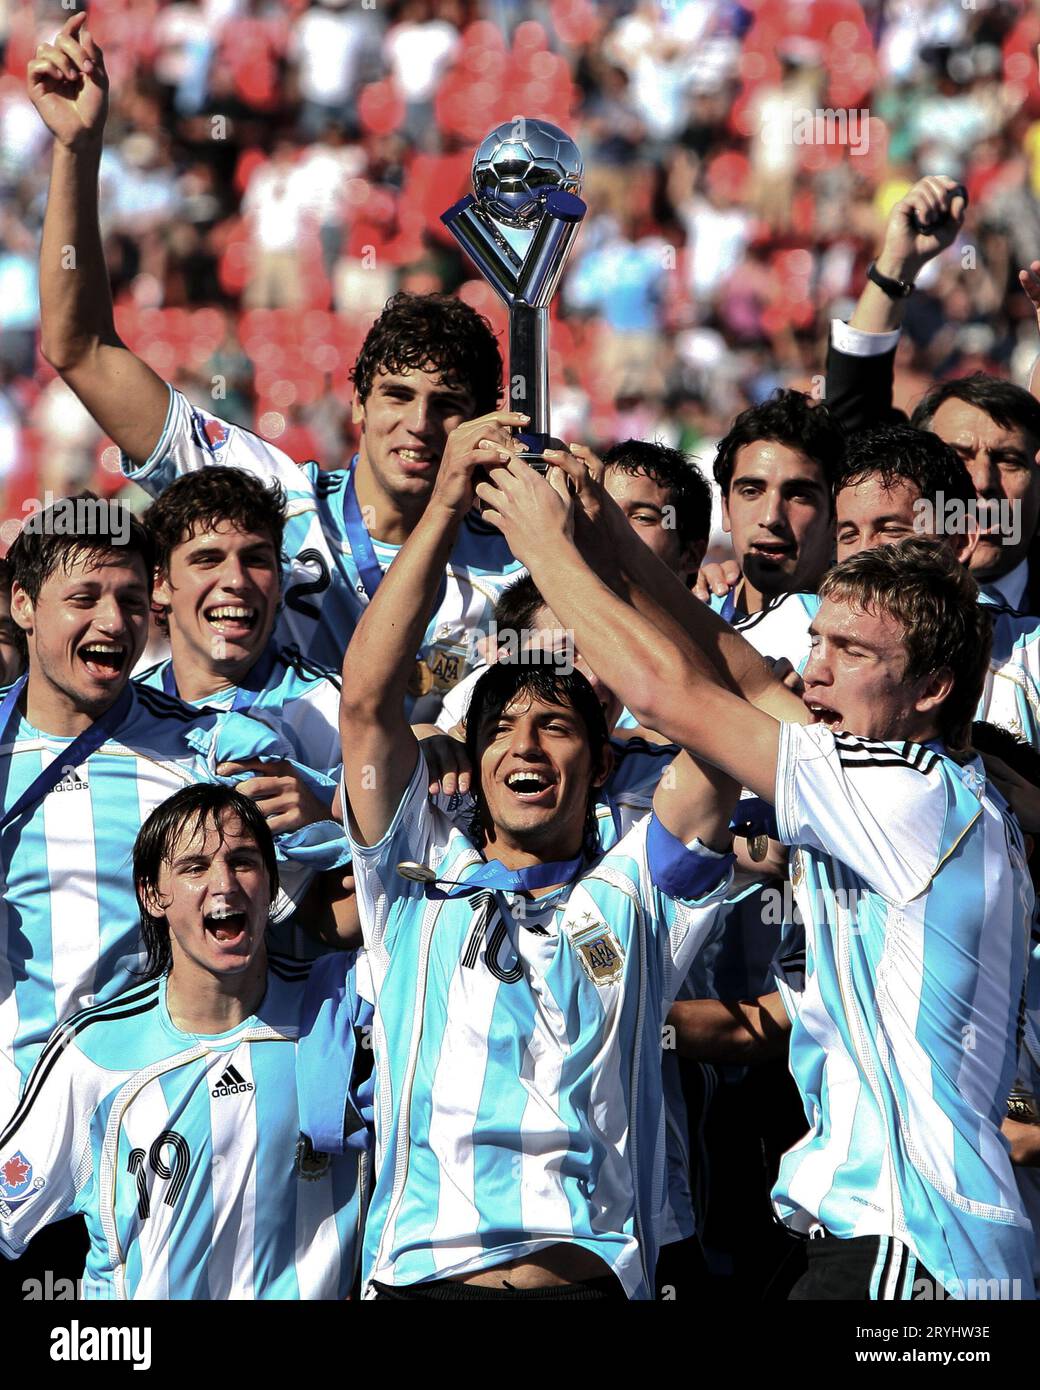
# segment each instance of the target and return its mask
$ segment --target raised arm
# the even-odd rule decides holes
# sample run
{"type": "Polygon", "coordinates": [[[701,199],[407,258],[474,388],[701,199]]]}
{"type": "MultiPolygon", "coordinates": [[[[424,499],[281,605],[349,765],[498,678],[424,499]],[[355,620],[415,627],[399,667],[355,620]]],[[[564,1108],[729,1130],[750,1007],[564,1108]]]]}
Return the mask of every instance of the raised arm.
{"type": "Polygon", "coordinates": [[[415,768],[419,747],[406,716],[405,702],[410,680],[461,521],[473,503],[473,474],[477,467],[512,457],[507,447],[478,448],[482,439],[495,446],[508,439],[507,426],[524,423],[529,418],[514,412],[499,412],[459,426],[449,436],[431,498],[420,521],[384,575],[351,640],[344,658],[340,718],[346,787],[353,832],[362,844],[375,845],[388,830],[415,768]]]}
{"type": "MultiPolygon", "coordinates": [[[[603,681],[615,691],[641,723],[666,735],[693,755],[713,764],[767,801],[774,798],[780,726],[776,719],[724,686],[711,659],[681,631],[668,636],[637,608],[622,599],[590,569],[570,536],[562,473],[557,471],[560,491],[518,459],[476,490],[486,505],[485,518],[502,530],[518,558],[527,565],[546,603],[573,634],[576,645],[603,681]]],[[[714,629],[709,625],[705,630],[705,645],[710,648],[714,629]]]]}
{"type": "Polygon", "coordinates": [[[54,138],[49,192],[44,222],[40,261],[41,351],[115,443],[136,462],[145,461],[160,438],[168,409],[169,391],[162,379],[120,341],[114,326],[111,296],[98,221],[98,178],[108,101],[108,81],[102,53],[87,29],[85,11],[70,17],[52,44],[41,44],[28,67],[28,94],[54,138]]]}
{"type": "Polygon", "coordinates": [[[800,699],[774,673],[771,666],[743,637],[696,596],[638,537],[611,496],[602,485],[603,464],[588,448],[574,444],[570,453],[546,451],[566,474],[576,501],[576,538],[583,557],[604,582],[619,591],[665,635],[682,646],[689,640],[709,659],[718,681],[776,718],[802,722],[807,717],[800,699]]]}

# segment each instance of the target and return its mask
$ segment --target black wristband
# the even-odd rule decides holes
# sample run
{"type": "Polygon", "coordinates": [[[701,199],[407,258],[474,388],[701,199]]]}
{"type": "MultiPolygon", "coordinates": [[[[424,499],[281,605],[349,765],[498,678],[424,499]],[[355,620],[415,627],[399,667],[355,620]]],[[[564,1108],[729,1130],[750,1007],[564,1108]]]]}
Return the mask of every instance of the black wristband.
{"type": "Polygon", "coordinates": [[[904,282],[884,275],[876,268],[876,262],[872,261],[867,271],[867,278],[880,288],[885,295],[891,299],[896,300],[905,299],[913,293],[915,287],[912,282],[904,282]]]}

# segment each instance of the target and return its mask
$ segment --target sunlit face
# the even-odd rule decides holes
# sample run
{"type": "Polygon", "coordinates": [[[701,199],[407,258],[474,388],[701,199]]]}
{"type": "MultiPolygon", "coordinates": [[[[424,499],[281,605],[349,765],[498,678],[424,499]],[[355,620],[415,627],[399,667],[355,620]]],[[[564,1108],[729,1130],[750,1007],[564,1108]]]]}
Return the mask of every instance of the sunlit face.
{"type": "Polygon", "coordinates": [[[846,603],[824,599],[810,628],[812,647],[803,673],[804,689],[803,700],[815,720],[833,729],[879,740],[924,741],[935,735],[936,712],[951,688],[928,677],[909,683],[905,678],[907,659],[902,625],[886,613],[862,611],[846,603]]]}
{"type": "Polygon", "coordinates": [[[586,730],[580,715],[568,705],[550,705],[522,691],[497,719],[487,719],[479,731],[480,773],[483,799],[497,839],[507,844],[554,860],[572,856],[580,849],[591,787],[602,785],[609,769],[609,753],[605,753],[603,766],[594,768],[586,730]]]}
{"type": "Polygon", "coordinates": [[[85,551],[69,551],[65,560],[43,583],[35,604],[16,581],[12,587],[11,614],[27,636],[30,671],[78,711],[95,717],[111,705],[124,688],[143,649],[147,637],[150,596],[144,561],[136,554],[101,553],[85,551]]]}
{"type": "Polygon", "coordinates": [[[822,468],[802,453],[774,441],[761,440],[738,449],[733,476],[723,504],[723,527],[731,533],[736,557],[747,580],[766,597],[794,591],[814,591],[831,561],[834,542],[834,525],[829,492],[822,468]]]}
{"type": "Polygon", "coordinates": [[[561,666],[567,661],[588,680],[602,708],[608,733],[612,733],[622,712],[623,707],[618,697],[593,671],[573,647],[573,635],[561,625],[552,610],[544,605],[534,613],[532,630],[518,641],[524,651],[536,650],[549,656],[561,666]]]}
{"type": "Polygon", "coordinates": [[[471,393],[461,385],[448,383],[437,372],[409,370],[394,374],[376,373],[369,396],[363,403],[355,393],[352,411],[354,424],[361,427],[360,456],[370,467],[378,489],[388,498],[405,501],[426,499],[431,492],[449,432],[474,415],[475,401],[471,393]]]}
{"type": "Polygon", "coordinates": [[[244,675],[262,654],[274,626],[279,596],[280,564],[273,540],[267,532],[244,532],[227,520],[210,529],[198,532],[171,549],[168,575],[160,576],[155,588],[155,601],[168,609],[170,633],[176,653],[183,652],[206,670],[233,680],[244,675]]]}
{"type": "Polygon", "coordinates": [[[182,828],[167,862],[161,867],[155,892],[144,903],[151,916],[164,917],[169,927],[173,972],[183,975],[202,971],[214,976],[231,977],[246,971],[256,962],[261,961],[270,902],[270,884],[259,845],[233,813],[225,812],[220,829],[210,817],[201,833],[191,833],[191,823],[182,828]]]}
{"type": "Polygon", "coordinates": [[[623,512],[635,533],[667,566],[685,580],[700,565],[706,542],[696,542],[684,548],[680,540],[670,491],[645,473],[631,474],[620,468],[608,467],[605,472],[604,486],[623,512]]]}
{"type": "Polygon", "coordinates": [[[5,686],[14,682],[21,674],[24,668],[24,659],[19,646],[17,635],[18,629],[11,616],[11,595],[0,590],[0,686],[5,686]]]}
{"type": "Polygon", "coordinates": [[[1020,427],[1004,428],[978,407],[957,399],[948,399],[937,409],[929,428],[952,447],[965,462],[979,498],[999,502],[1005,499],[1016,510],[1005,519],[1011,523],[1002,527],[995,513],[990,519],[997,523],[982,532],[970,560],[970,571],[978,581],[992,581],[1010,572],[1025,558],[1040,520],[1040,467],[1036,460],[1039,443],[1020,427]]]}

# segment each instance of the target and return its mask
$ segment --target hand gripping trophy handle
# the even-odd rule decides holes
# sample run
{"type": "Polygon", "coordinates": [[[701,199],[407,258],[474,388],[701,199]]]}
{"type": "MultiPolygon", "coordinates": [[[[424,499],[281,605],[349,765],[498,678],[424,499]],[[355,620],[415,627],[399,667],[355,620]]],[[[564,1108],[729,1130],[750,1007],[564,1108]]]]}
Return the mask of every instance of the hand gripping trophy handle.
{"type": "Polygon", "coordinates": [[[518,432],[528,451],[526,458],[534,467],[544,467],[543,449],[560,445],[551,437],[548,379],[549,335],[549,307],[587,207],[576,194],[558,188],[549,190],[540,201],[540,214],[522,255],[515,248],[499,221],[473,195],[468,195],[442,215],[443,222],[508,307],[510,327],[509,362],[509,407],[529,414],[531,423],[527,430],[518,432]]]}

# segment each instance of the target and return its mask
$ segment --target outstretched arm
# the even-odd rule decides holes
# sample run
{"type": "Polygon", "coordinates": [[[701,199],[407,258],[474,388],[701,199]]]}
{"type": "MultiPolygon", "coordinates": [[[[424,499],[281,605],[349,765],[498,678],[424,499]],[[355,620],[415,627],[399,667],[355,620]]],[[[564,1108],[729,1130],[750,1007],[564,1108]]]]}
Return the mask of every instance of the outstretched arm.
{"type": "Polygon", "coordinates": [[[587,447],[573,444],[570,452],[546,450],[547,456],[566,476],[575,500],[575,536],[583,557],[605,582],[633,604],[665,635],[685,647],[691,642],[708,658],[719,682],[777,718],[803,722],[806,714],[800,700],[774,674],[771,665],[736,631],[703,602],[637,537],[618,505],[602,485],[604,465],[587,447]]]}
{"type": "Polygon", "coordinates": [[[28,68],[28,94],[54,138],[50,183],[40,255],[41,351],[115,443],[136,462],[145,461],[160,438],[168,408],[168,385],[120,341],[114,326],[111,295],[98,221],[98,177],[108,100],[108,82],[103,55],[87,28],[84,11],[69,18],[52,44],[40,45],[28,68]]]}
{"type": "Polygon", "coordinates": [[[355,838],[365,845],[377,844],[389,827],[414,770],[419,748],[404,709],[408,686],[460,524],[473,502],[473,471],[509,458],[507,427],[525,422],[527,417],[514,412],[497,412],[459,426],[449,436],[432,495],[421,519],[383,577],[348,646],[343,664],[340,723],[344,761],[344,776],[355,838]],[[481,439],[502,447],[479,448],[481,439]]]}
{"type": "MultiPolygon", "coordinates": [[[[515,554],[527,565],[547,604],[574,635],[575,644],[602,680],[616,692],[641,723],[662,733],[694,755],[714,765],[766,800],[772,801],[775,790],[780,725],[777,720],[720,684],[715,664],[675,625],[667,637],[644,613],[621,598],[588,567],[568,533],[568,509],[562,472],[555,471],[557,487],[516,458],[476,491],[485,503],[485,518],[504,532],[515,554]]],[[[713,628],[707,627],[705,644],[710,650],[713,628]]]]}

